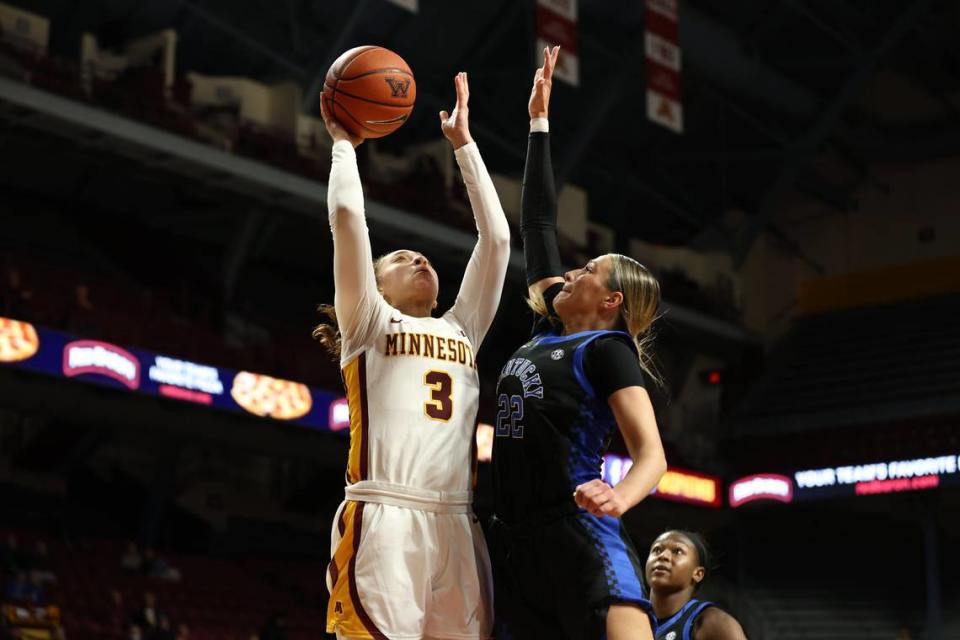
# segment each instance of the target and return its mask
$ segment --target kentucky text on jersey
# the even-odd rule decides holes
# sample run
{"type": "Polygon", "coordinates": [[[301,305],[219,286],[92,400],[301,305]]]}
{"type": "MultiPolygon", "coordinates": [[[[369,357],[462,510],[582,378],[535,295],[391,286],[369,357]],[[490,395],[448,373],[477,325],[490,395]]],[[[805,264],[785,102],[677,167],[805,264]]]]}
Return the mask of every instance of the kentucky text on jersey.
{"type": "Polygon", "coordinates": [[[400,332],[385,335],[384,356],[418,356],[463,364],[476,370],[476,365],[473,351],[469,343],[458,339],[438,336],[425,333],[413,333],[400,332]]]}
{"type": "Polygon", "coordinates": [[[524,397],[532,397],[543,398],[543,388],[540,374],[538,373],[535,365],[529,360],[525,358],[515,358],[508,361],[503,368],[499,377],[498,382],[511,375],[516,376],[523,386],[523,393],[524,397]]]}

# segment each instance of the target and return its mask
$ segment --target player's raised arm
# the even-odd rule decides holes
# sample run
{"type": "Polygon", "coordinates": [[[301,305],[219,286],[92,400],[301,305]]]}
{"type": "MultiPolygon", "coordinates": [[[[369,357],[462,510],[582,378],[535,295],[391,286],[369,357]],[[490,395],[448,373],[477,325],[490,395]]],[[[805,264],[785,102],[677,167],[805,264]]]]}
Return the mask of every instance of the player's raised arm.
{"type": "Polygon", "coordinates": [[[550,151],[548,114],[553,72],[559,53],[559,46],[551,50],[544,48],[544,65],[536,70],[528,106],[531,126],[523,181],[521,231],[524,247],[527,281],[531,298],[538,298],[549,286],[563,281],[563,273],[557,240],[557,199],[550,151]]]}
{"type": "Polygon", "coordinates": [[[461,71],[455,78],[457,101],[452,112],[440,111],[441,128],[445,136],[451,143],[464,180],[478,229],[478,240],[468,263],[462,284],[453,308],[453,314],[466,330],[475,348],[479,348],[498,308],[510,254],[510,232],[502,206],[491,179],[469,130],[469,90],[467,74],[461,71]]]}
{"type": "Polygon", "coordinates": [[[373,267],[372,252],[364,212],[363,192],[356,160],[355,147],[361,143],[362,139],[349,133],[334,119],[328,114],[325,104],[321,100],[321,112],[327,129],[333,140],[332,162],[328,188],[328,211],[334,246],[334,259],[335,307],[340,331],[345,340],[353,340],[362,332],[364,320],[368,318],[379,296],[373,267]]]}

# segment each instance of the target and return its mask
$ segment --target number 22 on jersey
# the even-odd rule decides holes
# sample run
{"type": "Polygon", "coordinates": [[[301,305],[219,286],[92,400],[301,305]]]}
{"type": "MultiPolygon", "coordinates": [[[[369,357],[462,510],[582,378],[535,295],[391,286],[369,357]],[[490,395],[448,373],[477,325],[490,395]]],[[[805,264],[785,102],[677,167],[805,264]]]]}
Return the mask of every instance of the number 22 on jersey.
{"type": "Polygon", "coordinates": [[[524,406],[522,396],[518,395],[507,396],[507,394],[500,394],[498,401],[499,413],[498,411],[495,433],[496,437],[511,437],[521,439],[524,434],[524,427],[521,421],[524,415],[524,406]]]}

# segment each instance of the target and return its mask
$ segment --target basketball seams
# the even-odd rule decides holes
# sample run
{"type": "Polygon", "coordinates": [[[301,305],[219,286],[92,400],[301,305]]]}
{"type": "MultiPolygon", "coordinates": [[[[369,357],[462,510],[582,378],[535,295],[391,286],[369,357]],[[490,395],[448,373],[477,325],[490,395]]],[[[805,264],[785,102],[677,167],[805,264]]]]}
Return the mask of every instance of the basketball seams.
{"type": "Polygon", "coordinates": [[[337,80],[351,81],[371,75],[383,73],[392,73],[401,74],[413,79],[413,75],[412,72],[398,68],[392,67],[388,67],[384,68],[381,68],[369,70],[356,75],[347,77],[345,76],[339,76],[337,80]]]}
{"type": "Polygon", "coordinates": [[[399,109],[408,109],[412,107],[414,103],[408,104],[396,104],[378,101],[348,92],[338,88],[330,87],[330,85],[324,85],[330,88],[333,93],[333,97],[335,98],[337,94],[342,94],[353,99],[381,106],[390,107],[395,107],[399,109]]]}
{"type": "Polygon", "coordinates": [[[334,78],[338,80],[342,78],[342,71],[346,69],[352,63],[365,53],[373,49],[378,49],[379,47],[372,45],[368,45],[363,47],[358,47],[359,50],[354,54],[354,56],[345,61],[337,68],[332,69],[334,78]]]}
{"type": "Polygon", "coordinates": [[[324,79],[321,99],[328,107],[331,116],[345,125],[350,132],[363,138],[377,138],[390,134],[407,121],[415,103],[416,82],[412,71],[404,60],[394,52],[379,46],[369,45],[349,53],[349,58],[337,61],[328,71],[324,79]],[[384,86],[378,87],[377,77],[386,77],[390,92],[384,86]],[[389,98],[398,98],[407,102],[400,102],[389,98]],[[408,87],[411,92],[410,97],[406,95],[408,87]]]}
{"type": "MultiPolygon", "coordinates": [[[[361,128],[369,132],[377,134],[382,136],[385,133],[369,127],[351,114],[349,110],[338,104],[335,99],[331,98],[330,101],[335,107],[339,106],[342,112],[346,115],[361,128]]],[[[335,109],[333,114],[336,119],[335,111],[335,109]]]]}

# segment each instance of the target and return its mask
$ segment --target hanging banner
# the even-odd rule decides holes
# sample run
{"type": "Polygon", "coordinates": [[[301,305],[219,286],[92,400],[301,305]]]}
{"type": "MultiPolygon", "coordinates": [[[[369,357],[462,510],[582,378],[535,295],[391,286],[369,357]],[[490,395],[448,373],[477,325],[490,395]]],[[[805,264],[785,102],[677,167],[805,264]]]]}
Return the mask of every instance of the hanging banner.
{"type": "Polygon", "coordinates": [[[418,13],[418,8],[419,0],[388,0],[388,1],[409,11],[413,13],[418,13]]]}
{"type": "Polygon", "coordinates": [[[577,44],[577,0],[537,0],[536,26],[537,32],[537,44],[535,56],[535,62],[539,67],[542,63],[542,49],[560,45],[561,51],[554,72],[554,77],[574,86],[579,86],[579,62],[577,44]]]}
{"type": "Polygon", "coordinates": [[[684,128],[680,80],[682,65],[682,57],[679,43],[678,20],[678,0],[645,0],[645,31],[644,36],[647,88],[646,93],[647,113],[648,119],[677,133],[682,133],[684,128]]]}

